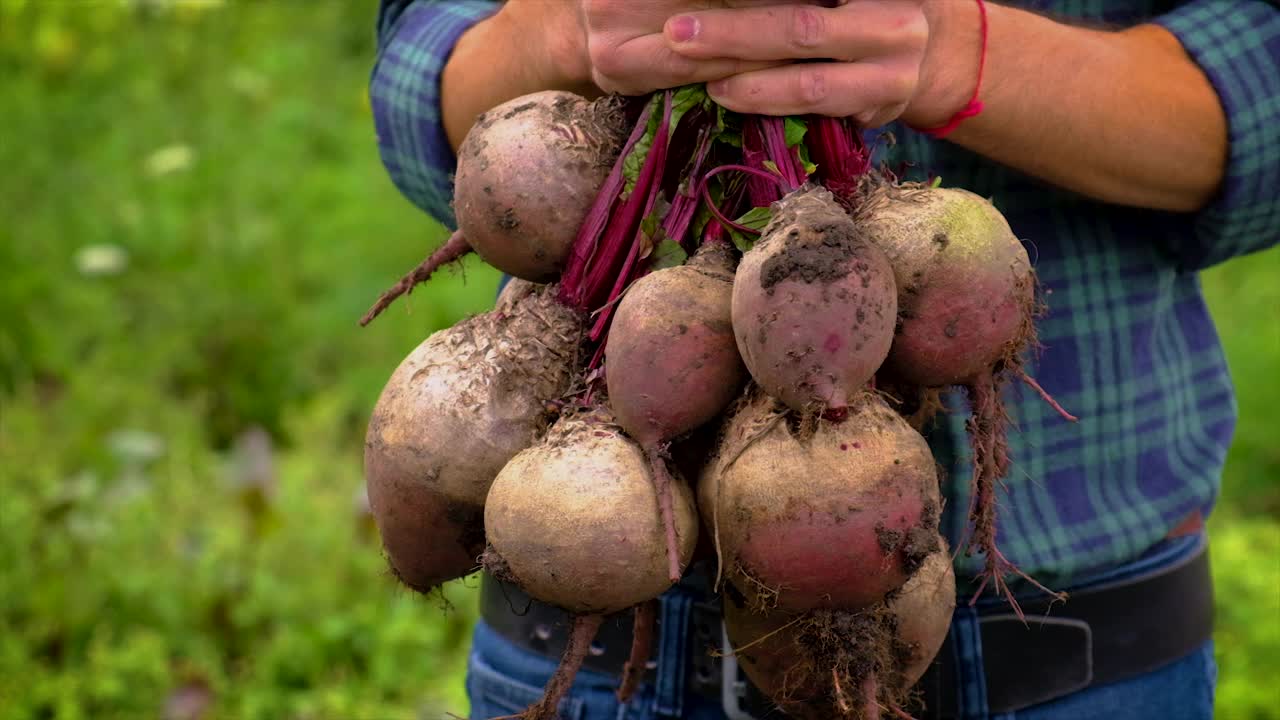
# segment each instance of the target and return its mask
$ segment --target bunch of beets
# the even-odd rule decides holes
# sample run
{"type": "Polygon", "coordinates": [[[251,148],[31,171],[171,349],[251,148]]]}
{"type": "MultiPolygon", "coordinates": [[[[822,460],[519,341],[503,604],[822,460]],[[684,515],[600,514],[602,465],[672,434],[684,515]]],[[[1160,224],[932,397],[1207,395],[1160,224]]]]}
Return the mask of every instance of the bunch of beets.
{"type": "Polygon", "coordinates": [[[749,678],[795,717],[902,718],[910,691],[945,639],[956,598],[951,556],[938,530],[941,501],[937,465],[919,429],[941,407],[940,393],[958,385],[968,393],[974,465],[966,551],[985,554],[984,580],[1013,600],[1004,579],[1018,570],[996,548],[996,486],[1010,468],[1000,388],[1014,378],[1038,387],[1021,368],[1020,354],[1034,344],[1036,281],[1025,249],[992,203],[963,190],[898,182],[887,170],[873,170],[858,128],[846,119],[735,115],[712,103],[700,85],[629,99],[544,92],[518,98],[481,115],[459,151],[454,202],[459,232],[379,300],[363,323],[440,266],[470,252],[512,277],[493,309],[430,336],[395,369],[371,417],[364,452],[369,496],[393,573],[420,593],[482,568],[573,617],[570,642],[542,700],[522,713],[526,720],[552,719],[605,615],[635,610],[635,643],[618,694],[628,700],[643,674],[652,639],[653,600],[676,583],[699,551],[712,558],[730,640],[749,678]],[[713,449],[689,453],[680,447],[701,436],[713,449]]]}

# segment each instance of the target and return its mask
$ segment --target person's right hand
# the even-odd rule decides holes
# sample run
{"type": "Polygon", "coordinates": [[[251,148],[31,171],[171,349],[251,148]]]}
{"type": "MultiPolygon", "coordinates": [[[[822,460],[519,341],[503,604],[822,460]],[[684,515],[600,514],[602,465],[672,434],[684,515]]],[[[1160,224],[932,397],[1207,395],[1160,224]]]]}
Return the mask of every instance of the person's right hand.
{"type": "Polygon", "coordinates": [[[592,84],[602,92],[629,95],[640,95],[660,89],[716,80],[741,73],[776,66],[778,62],[751,61],[729,58],[692,59],[673,52],[663,36],[663,28],[668,18],[681,13],[721,8],[792,4],[814,0],[509,0],[509,10],[520,4],[528,17],[536,13],[542,18],[539,29],[554,36],[547,38],[548,49],[563,75],[573,84],[592,84]]]}

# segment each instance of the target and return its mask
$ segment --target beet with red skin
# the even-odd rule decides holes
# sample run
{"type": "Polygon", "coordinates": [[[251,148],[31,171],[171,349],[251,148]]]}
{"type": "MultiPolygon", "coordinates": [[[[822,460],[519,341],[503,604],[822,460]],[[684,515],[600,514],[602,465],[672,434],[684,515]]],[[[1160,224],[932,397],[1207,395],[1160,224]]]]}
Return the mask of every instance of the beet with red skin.
{"type": "Polygon", "coordinates": [[[732,306],[733,325],[740,353],[754,380],[767,392],[801,413],[843,408],[863,390],[890,350],[899,297],[885,252],[867,239],[825,188],[805,185],[774,204],[772,218],[760,240],[742,258],[735,276],[732,306]]]}
{"type": "Polygon", "coordinates": [[[728,244],[715,243],[704,246],[684,265],[663,269],[640,278],[624,295],[610,329],[605,366],[610,405],[623,429],[640,444],[648,457],[659,494],[662,516],[667,532],[671,580],[678,580],[678,541],[672,516],[672,480],[667,466],[666,443],[692,431],[714,418],[733,400],[746,376],[734,339],[730,317],[733,256],[728,244]]]}
{"type": "Polygon", "coordinates": [[[814,418],[799,421],[775,400],[758,391],[745,399],[727,425],[716,457],[699,480],[699,510],[716,543],[723,575],[751,597],[753,605],[797,611],[818,608],[856,609],[874,604],[906,581],[926,556],[935,550],[940,499],[934,460],[924,439],[878,397],[866,392],[854,399],[843,423],[814,418]]]}
{"type": "Polygon", "coordinates": [[[605,366],[610,405],[623,429],[641,445],[669,441],[700,427],[721,413],[738,394],[746,375],[734,338],[730,312],[733,277],[733,257],[729,246],[719,243],[704,246],[684,265],[658,270],[636,281],[622,298],[609,333],[605,366]]]}
{"type": "Polygon", "coordinates": [[[965,386],[972,409],[967,425],[974,458],[969,517],[973,532],[964,549],[985,554],[985,564],[976,598],[989,582],[1006,597],[1017,614],[1022,614],[1004,576],[1015,573],[1049,594],[1055,594],[1016,567],[996,546],[997,488],[1010,469],[1007,435],[1008,418],[1000,395],[1011,376],[1025,380],[1068,420],[1075,420],[1032,380],[1022,367],[1021,353],[1036,343],[1034,322],[1036,281],[1027,252],[993,203],[962,189],[881,186],[858,213],[859,226],[889,255],[899,289],[899,319],[892,347],[881,372],[908,395],[923,399],[917,412],[927,413],[938,405],[929,401],[933,389],[954,385],[965,386]]]}
{"type": "Polygon", "coordinates": [[[898,292],[898,322],[892,347],[884,364],[885,374],[924,388],[968,383],[1026,347],[1034,331],[1035,279],[1027,252],[1002,215],[990,202],[971,192],[951,188],[891,189],[860,214],[858,225],[885,252],[894,271],[898,292]]]}

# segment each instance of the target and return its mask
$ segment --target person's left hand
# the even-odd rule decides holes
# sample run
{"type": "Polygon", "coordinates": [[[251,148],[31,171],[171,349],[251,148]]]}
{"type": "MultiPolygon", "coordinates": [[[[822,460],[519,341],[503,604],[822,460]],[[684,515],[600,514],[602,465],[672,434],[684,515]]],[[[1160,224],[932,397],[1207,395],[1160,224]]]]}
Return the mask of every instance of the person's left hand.
{"type": "Polygon", "coordinates": [[[816,114],[854,118],[865,127],[877,127],[898,118],[916,96],[930,35],[923,0],[842,0],[839,6],[792,5],[734,9],[717,9],[685,13],[668,18],[663,33],[672,50],[691,59],[734,58],[746,61],[804,60],[776,67],[746,72],[709,84],[708,91],[714,100],[729,109],[744,113],[775,115],[816,114]]]}

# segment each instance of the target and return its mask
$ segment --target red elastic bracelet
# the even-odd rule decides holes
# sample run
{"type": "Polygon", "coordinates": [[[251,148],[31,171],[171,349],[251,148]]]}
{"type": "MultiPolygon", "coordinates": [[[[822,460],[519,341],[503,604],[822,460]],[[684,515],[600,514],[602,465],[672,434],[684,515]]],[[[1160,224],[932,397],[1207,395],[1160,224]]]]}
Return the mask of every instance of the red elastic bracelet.
{"type": "Polygon", "coordinates": [[[976,0],[980,14],[980,31],[981,47],[979,68],[974,91],[968,103],[957,112],[943,125],[935,128],[919,128],[909,125],[912,129],[934,138],[939,139],[944,138],[957,128],[963,120],[976,116],[984,109],[984,103],[978,99],[982,84],[987,53],[988,39],[988,25],[987,14],[984,0],[976,0]]]}

